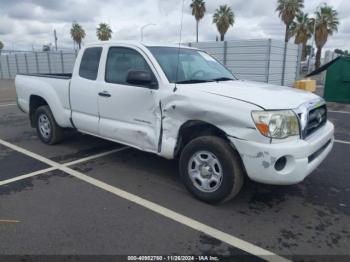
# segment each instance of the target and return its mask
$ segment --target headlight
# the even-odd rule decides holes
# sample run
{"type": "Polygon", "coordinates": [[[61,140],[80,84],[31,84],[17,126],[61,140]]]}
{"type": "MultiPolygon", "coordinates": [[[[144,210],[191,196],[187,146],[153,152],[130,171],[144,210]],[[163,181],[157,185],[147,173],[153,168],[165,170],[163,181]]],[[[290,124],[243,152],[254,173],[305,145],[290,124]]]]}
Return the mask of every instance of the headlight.
{"type": "Polygon", "coordinates": [[[282,110],[278,111],[252,111],[252,117],[255,124],[258,130],[265,136],[272,138],[276,138],[280,139],[289,137],[290,136],[294,136],[299,135],[299,122],[295,113],[291,110],[282,110]]]}

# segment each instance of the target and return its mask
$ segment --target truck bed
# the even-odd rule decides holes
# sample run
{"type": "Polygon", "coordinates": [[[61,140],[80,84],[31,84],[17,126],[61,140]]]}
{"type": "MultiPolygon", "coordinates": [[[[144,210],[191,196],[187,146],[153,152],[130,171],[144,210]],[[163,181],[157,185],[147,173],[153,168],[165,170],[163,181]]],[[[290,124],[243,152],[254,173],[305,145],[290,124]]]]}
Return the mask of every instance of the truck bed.
{"type": "Polygon", "coordinates": [[[20,73],[22,74],[16,74],[19,75],[29,76],[40,77],[52,78],[63,79],[70,79],[72,78],[72,74],[67,74],[69,73],[64,74],[62,73],[58,74],[48,73],[30,74],[26,74],[20,73]]]}
{"type": "Polygon", "coordinates": [[[45,100],[46,103],[50,105],[50,108],[54,113],[57,119],[55,120],[63,127],[69,127],[70,123],[69,119],[70,115],[70,109],[69,90],[72,74],[17,74],[15,80],[16,89],[17,97],[17,101],[20,108],[24,111],[28,113],[30,109],[30,105],[31,97],[36,96],[40,97],[45,100]]]}

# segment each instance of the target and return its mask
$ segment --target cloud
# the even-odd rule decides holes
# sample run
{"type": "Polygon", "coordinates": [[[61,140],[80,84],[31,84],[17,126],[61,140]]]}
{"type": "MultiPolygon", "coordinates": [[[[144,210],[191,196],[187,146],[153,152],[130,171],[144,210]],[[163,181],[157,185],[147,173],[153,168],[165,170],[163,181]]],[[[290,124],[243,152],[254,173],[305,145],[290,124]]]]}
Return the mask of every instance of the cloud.
{"type": "MultiPolygon", "coordinates": [[[[57,1],[39,0],[12,0],[10,1],[0,1],[0,39],[8,46],[14,45],[15,49],[29,49],[33,45],[38,48],[47,43],[53,42],[53,30],[56,29],[58,37],[58,43],[60,47],[73,48],[73,42],[70,36],[70,29],[72,21],[77,21],[83,26],[87,35],[84,42],[96,41],[96,28],[99,22],[109,23],[113,31],[113,40],[140,40],[140,29],[144,24],[153,23],[157,25],[145,28],[144,37],[146,41],[179,42],[182,1],[168,0],[87,0],[61,0],[57,1]]],[[[263,1],[259,0],[206,0],[207,11],[204,17],[200,22],[199,37],[201,41],[214,41],[218,33],[216,27],[212,22],[212,16],[218,6],[227,3],[233,10],[235,14],[235,24],[228,31],[225,37],[227,40],[261,38],[270,38],[283,40],[285,27],[275,11],[276,5],[276,0],[263,1]]],[[[325,47],[329,49],[338,48],[350,49],[350,21],[348,17],[350,10],[350,2],[343,0],[328,0],[327,3],[338,9],[341,22],[338,33],[331,37],[325,47]]],[[[189,7],[191,0],[185,0],[183,19],[182,42],[195,41],[195,22],[189,7]]],[[[322,0],[306,0],[305,5],[305,11],[312,14],[322,0]]]]}
{"type": "Polygon", "coordinates": [[[14,30],[15,26],[15,22],[7,17],[5,16],[0,16],[0,36],[3,35],[11,34],[14,30]]]}
{"type": "MultiPolygon", "coordinates": [[[[98,1],[91,1],[83,0],[77,1],[69,0],[71,1],[66,0],[56,1],[33,0],[29,1],[16,1],[8,3],[4,7],[2,3],[0,5],[1,8],[6,8],[8,17],[19,20],[34,20],[44,22],[64,22],[71,21],[75,20],[85,22],[92,21],[95,16],[99,15],[99,11],[101,10],[101,3],[98,1]]],[[[109,3],[109,1],[104,1],[105,5],[109,3]]]]}
{"type": "Polygon", "coordinates": [[[53,31],[52,25],[49,24],[36,21],[34,22],[32,22],[25,26],[25,29],[28,34],[33,35],[47,34],[53,31]]]}

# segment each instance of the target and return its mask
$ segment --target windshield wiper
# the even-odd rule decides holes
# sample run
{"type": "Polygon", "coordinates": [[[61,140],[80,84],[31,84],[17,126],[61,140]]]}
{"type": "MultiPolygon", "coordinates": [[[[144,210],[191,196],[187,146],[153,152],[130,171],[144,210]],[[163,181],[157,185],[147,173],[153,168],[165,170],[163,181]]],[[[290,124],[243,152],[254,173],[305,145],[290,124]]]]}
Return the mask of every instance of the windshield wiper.
{"type": "Polygon", "coordinates": [[[186,80],[175,82],[175,83],[180,84],[184,84],[199,83],[212,82],[215,80],[211,80],[195,79],[188,79],[190,80],[186,80]]]}
{"type": "Polygon", "coordinates": [[[227,77],[218,77],[220,78],[210,79],[213,81],[219,82],[220,81],[226,81],[235,80],[235,79],[227,77]]]}

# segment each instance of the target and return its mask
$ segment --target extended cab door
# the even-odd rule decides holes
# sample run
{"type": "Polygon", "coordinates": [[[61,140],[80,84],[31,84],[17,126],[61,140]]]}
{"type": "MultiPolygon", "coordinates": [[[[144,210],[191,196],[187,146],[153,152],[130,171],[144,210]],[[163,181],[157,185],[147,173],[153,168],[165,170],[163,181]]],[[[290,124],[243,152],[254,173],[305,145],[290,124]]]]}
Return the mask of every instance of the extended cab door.
{"type": "Polygon", "coordinates": [[[140,148],[143,150],[153,152],[157,151],[159,130],[157,130],[157,111],[159,108],[155,102],[155,97],[157,85],[157,81],[152,70],[147,61],[145,56],[139,51],[135,49],[124,47],[110,47],[105,51],[104,58],[106,59],[104,81],[99,81],[98,86],[98,98],[100,119],[99,126],[99,132],[101,136],[126,144],[140,148]],[[131,84],[127,82],[127,76],[130,71],[145,71],[150,72],[153,80],[151,84],[147,85],[137,84],[131,84]]]}
{"type": "Polygon", "coordinates": [[[99,114],[98,113],[98,100],[96,80],[97,78],[101,54],[102,52],[102,47],[89,47],[84,50],[83,54],[78,54],[77,63],[82,62],[74,68],[74,70],[70,88],[70,98],[72,114],[72,119],[75,126],[78,130],[98,135],[99,114]]]}

